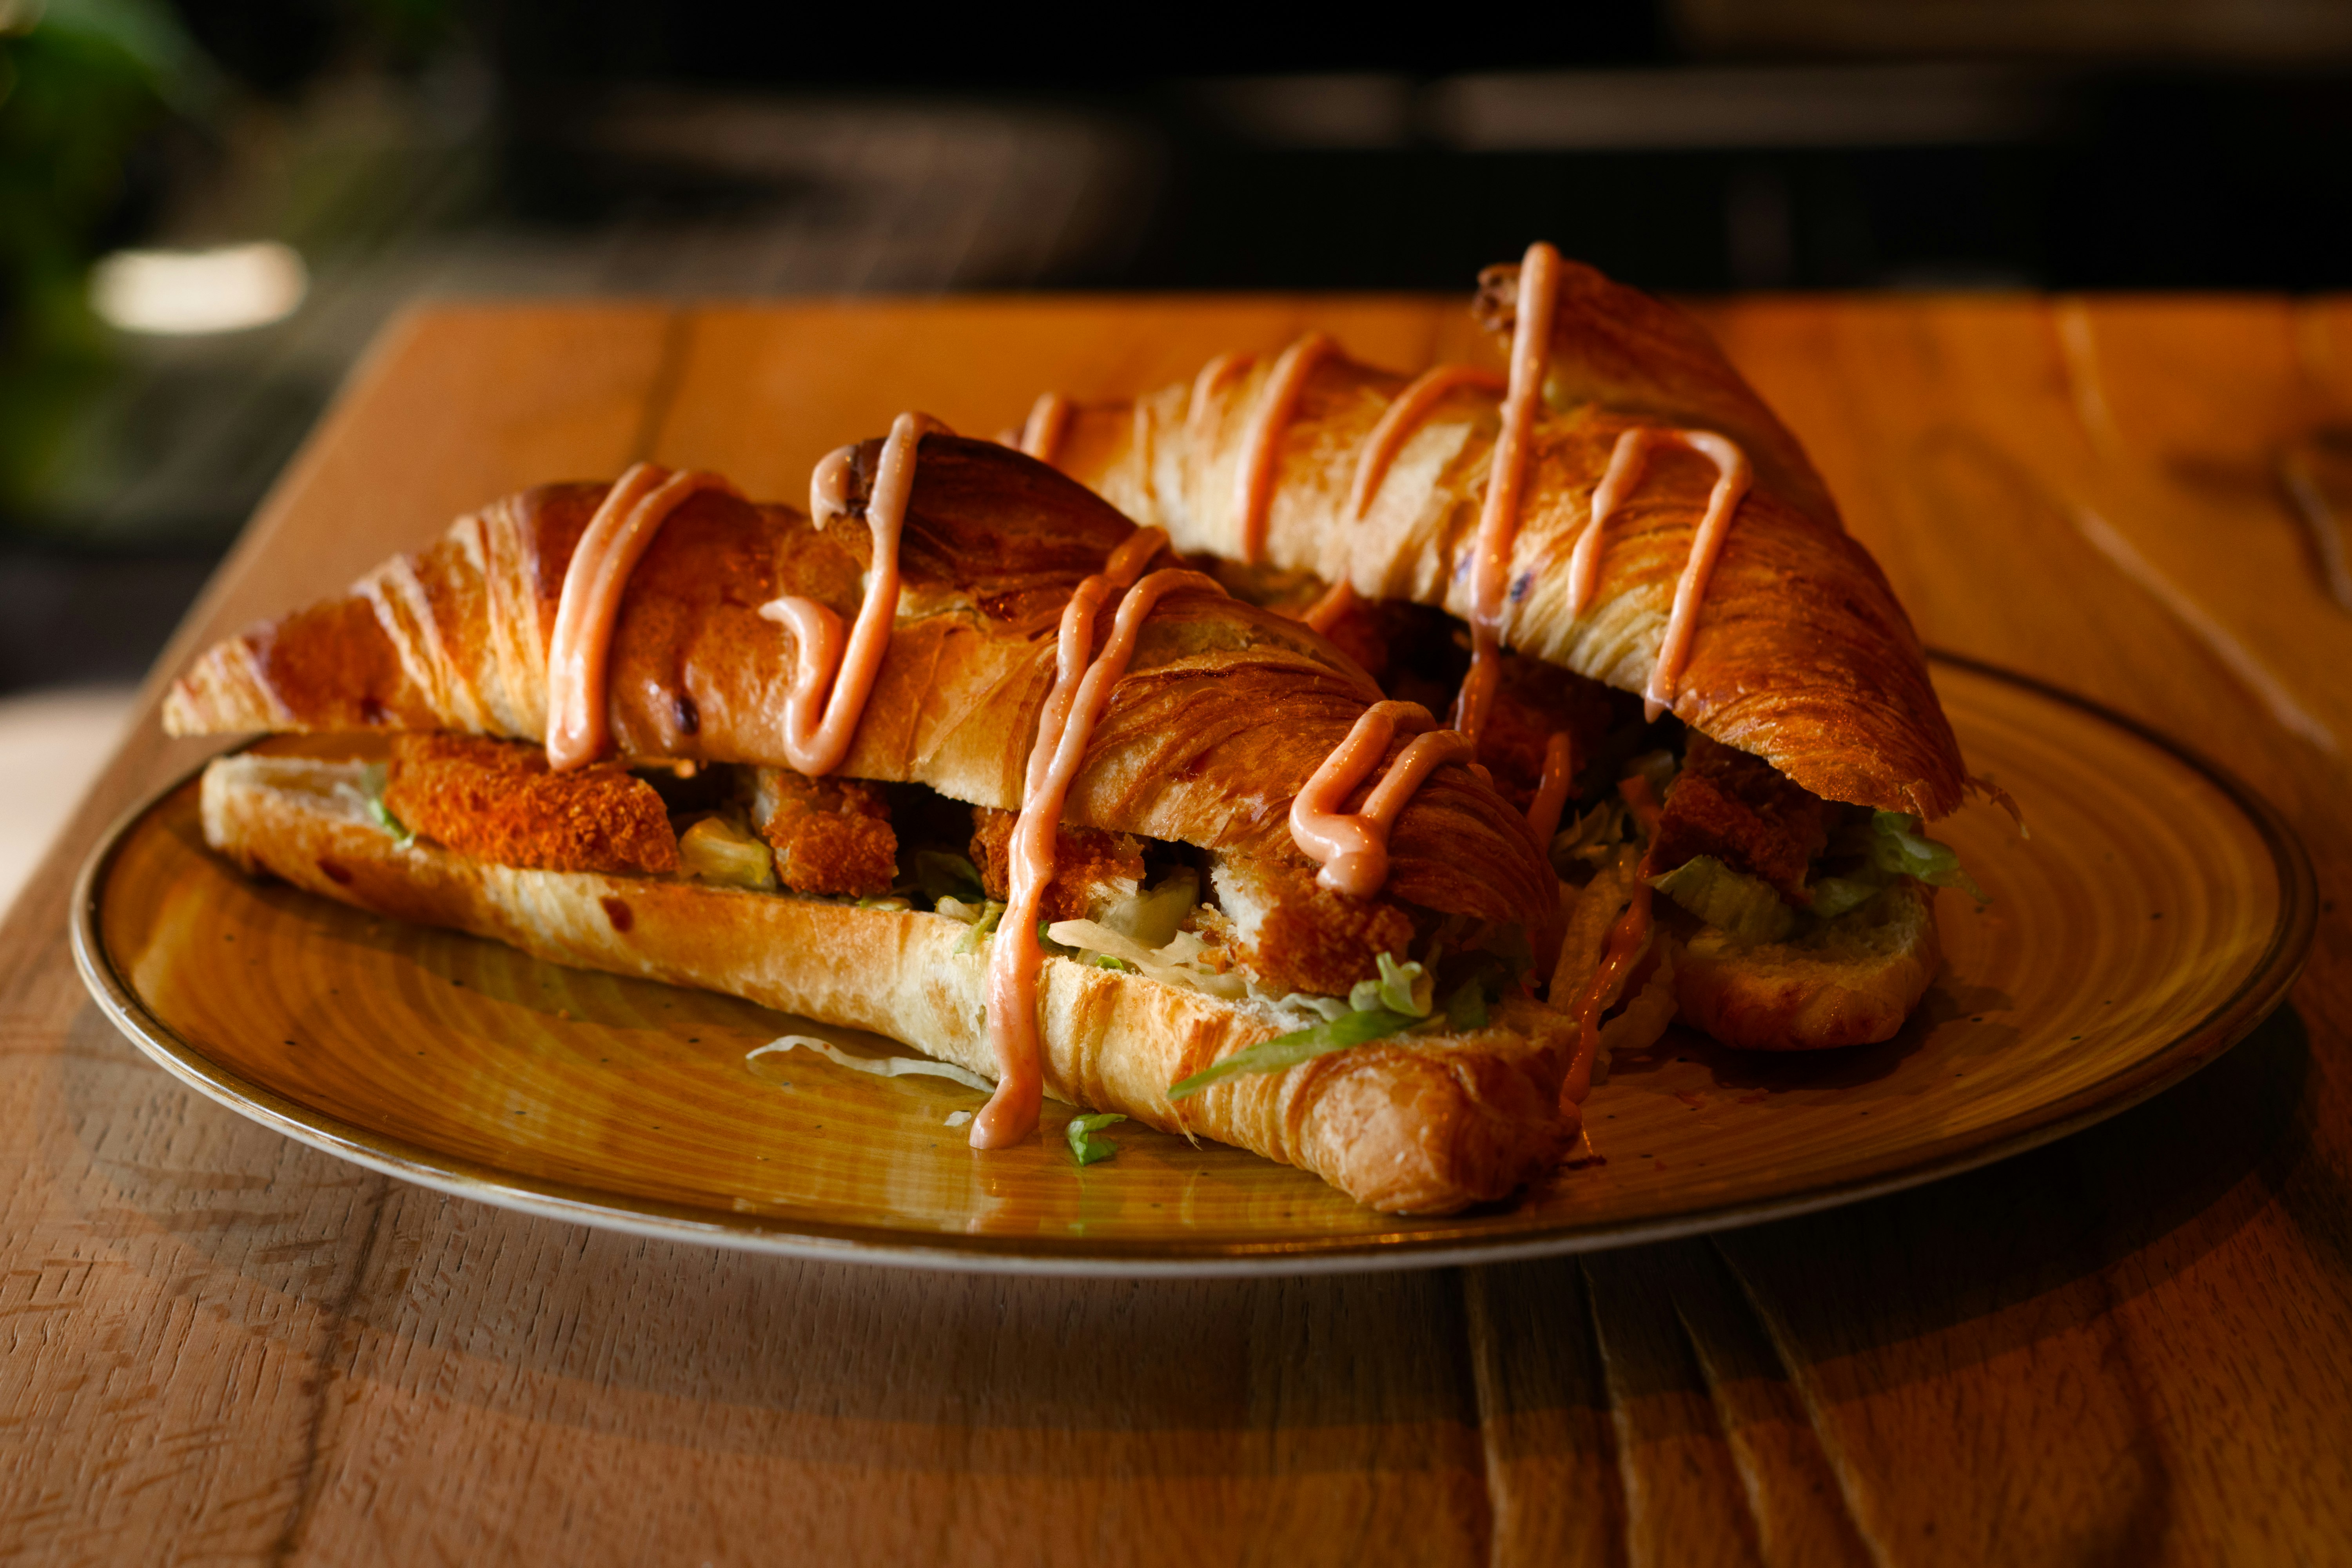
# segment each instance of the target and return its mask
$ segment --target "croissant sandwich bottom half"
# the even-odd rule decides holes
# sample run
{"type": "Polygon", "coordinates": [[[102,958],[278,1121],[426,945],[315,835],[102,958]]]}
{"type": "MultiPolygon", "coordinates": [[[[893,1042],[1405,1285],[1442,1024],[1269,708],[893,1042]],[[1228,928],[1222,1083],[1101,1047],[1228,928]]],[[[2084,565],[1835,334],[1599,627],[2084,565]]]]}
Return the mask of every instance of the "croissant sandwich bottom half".
{"type": "Polygon", "coordinates": [[[331,599],[214,646],[173,687],[164,711],[172,732],[352,735],[347,760],[247,750],[212,763],[201,792],[207,842],[250,871],[392,916],[465,929],[551,960],[727,992],[823,1022],[881,1031],[995,1083],[972,1135],[983,1148],[1033,1134],[1041,1093],[1289,1162],[1385,1211],[1438,1214],[1505,1196],[1555,1164],[1573,1133],[1574,1021],[1538,998],[1565,931],[1545,842],[1465,746],[1300,620],[1235,596],[1082,486],[1027,457],[909,417],[819,468],[811,513],[745,500],[717,477],[639,467],[613,485],[555,485],[499,500],[331,599]]]}
{"type": "Polygon", "coordinates": [[[1077,406],[1047,393],[1013,439],[1201,556],[1238,595],[1304,616],[1395,694],[1450,711],[1497,786],[1544,835],[1568,915],[1550,999],[1579,1016],[1583,1036],[1568,1093],[1678,1017],[1736,1047],[1787,1051],[1885,1040],[1903,1025],[1941,963],[1931,902],[1937,886],[1975,887],[1923,825],[1957,808],[1971,788],[2008,801],[1967,773],[1910,622],[1799,444],[1693,319],[1537,244],[1520,264],[1489,268],[1472,309],[1503,350],[1504,368],[1440,366],[1414,377],[1357,363],[1318,332],[1270,355],[1222,355],[1193,378],[1125,404],[1077,406]]]}

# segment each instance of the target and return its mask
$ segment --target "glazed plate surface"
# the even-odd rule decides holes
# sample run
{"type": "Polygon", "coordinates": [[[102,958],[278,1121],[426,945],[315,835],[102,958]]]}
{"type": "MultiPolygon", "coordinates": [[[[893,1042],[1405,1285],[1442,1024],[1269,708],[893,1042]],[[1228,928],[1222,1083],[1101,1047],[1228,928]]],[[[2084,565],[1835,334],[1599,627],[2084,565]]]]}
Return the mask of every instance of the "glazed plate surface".
{"type": "Polygon", "coordinates": [[[982,1098],[944,1079],[853,1072],[804,1050],[748,1056],[784,1033],[816,1034],[861,1055],[906,1054],[880,1038],[809,1024],[726,997],[542,963],[497,943],[373,916],[283,887],[251,883],[204,848],[192,779],[122,822],[90,858],[76,906],[76,953],[91,992],[143,1051],[210,1098],[300,1141],[400,1178],[528,1212],[698,1243],[923,1267],[1135,1274],[1280,1273],[1485,1261],[1651,1240],[1823,1207],[1951,1173],[2047,1141],[2137,1103],[2233,1045],[2283,998],[2309,945],[2317,901],[2307,858],[2266,804],[2165,742],[2045,687],[1941,658],[1935,677],[1971,765],[2012,792],[2032,831],[2022,839],[2000,812],[1977,805],[1939,826],[1991,900],[1939,895],[1946,968],[1903,1034],[1886,1045],[1799,1057],[1741,1056],[1677,1028],[1647,1057],[1622,1060],[1587,1106],[1599,1162],[1565,1169],[1508,1207],[1427,1221],[1375,1215],[1309,1176],[1244,1152],[1122,1124],[1117,1159],[1080,1169],[1062,1136],[1071,1108],[1049,1102],[1041,1138],[1012,1151],[976,1154],[947,1120],[982,1098]]]}

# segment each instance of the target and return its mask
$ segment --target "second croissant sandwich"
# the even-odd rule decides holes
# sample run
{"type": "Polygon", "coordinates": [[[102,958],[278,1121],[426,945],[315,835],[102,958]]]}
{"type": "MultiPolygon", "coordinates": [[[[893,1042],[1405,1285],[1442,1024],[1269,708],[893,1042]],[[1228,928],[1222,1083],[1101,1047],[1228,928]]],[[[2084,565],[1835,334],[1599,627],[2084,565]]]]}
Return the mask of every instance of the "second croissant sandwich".
{"type": "Polygon", "coordinates": [[[172,689],[164,719],[173,733],[305,732],[354,736],[348,761],[244,752],[214,763],[203,783],[207,840],[249,869],[390,915],[468,929],[551,959],[726,991],[790,1012],[889,1035],[994,1081],[973,1138],[983,1148],[1029,1135],[1041,1092],[1291,1162],[1389,1211],[1439,1214],[1506,1195],[1554,1163],[1570,1132],[1557,1100],[1573,1026],[1532,996],[1538,952],[1557,941],[1555,886],[1541,840],[1463,752],[1319,635],[1181,566],[1164,540],[1040,463],[908,417],[819,467],[809,514],[743,500],[716,476],[638,467],[614,485],[554,485],[498,501],[334,598],[215,646],[172,689]]]}
{"type": "Polygon", "coordinates": [[[1348,648],[1391,690],[1450,713],[1496,784],[1548,841],[1570,913],[1550,999],[1581,1024],[1570,1098],[1605,1061],[1608,1041],[1646,1042],[1677,1016],[1738,1047],[1806,1050],[1888,1038],[1916,1005],[1941,962],[1931,901],[1937,885],[1973,885],[1921,826],[1957,808],[1971,781],[1931,685],[1921,644],[1876,563],[1851,535],[1802,447],[1688,316],[1537,244],[1519,266],[1488,269],[1475,312],[1509,346],[1507,374],[1454,364],[1408,377],[1354,362],[1318,332],[1271,356],[1223,355],[1192,380],[1124,404],[1076,406],[1048,394],[1013,438],[1203,558],[1246,597],[1290,608],[1348,648]]]}

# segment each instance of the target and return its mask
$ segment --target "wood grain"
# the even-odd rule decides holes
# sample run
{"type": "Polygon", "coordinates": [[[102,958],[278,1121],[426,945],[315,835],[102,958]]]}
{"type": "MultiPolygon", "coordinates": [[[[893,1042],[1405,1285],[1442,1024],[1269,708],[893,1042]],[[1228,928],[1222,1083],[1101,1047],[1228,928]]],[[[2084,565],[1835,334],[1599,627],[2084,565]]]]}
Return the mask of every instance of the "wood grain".
{"type": "MultiPolygon", "coordinates": [[[[595,1236],[381,1182],[215,1110],[138,1058],[81,995],[62,942],[69,873],[102,822],[190,757],[140,729],[0,931],[0,1140],[15,1154],[0,1206],[0,1553],[14,1561],[766,1560],[789,1554],[959,1561],[2032,1562],[2346,1562],[2352,1538],[2352,928],[2332,902],[2294,1004],[2222,1062],[2116,1122],[1996,1167],[1844,1213],[1594,1262],[1382,1279],[1213,1285],[1020,1283],[792,1265],[595,1236]]],[[[1929,640],[2059,681],[2191,741],[2250,777],[2297,821],[2331,898],[2352,870],[2345,757],[2282,718],[2279,696],[2331,736],[2352,736],[2347,618],[2318,590],[2271,455],[2352,415],[2352,302],[1902,299],[1733,300],[1706,310],[1735,356],[1801,433],[1929,640]]],[[[1268,347],[1309,320],[1403,369],[1468,342],[1460,300],[1096,301],[686,310],[610,307],[427,312],[393,334],[313,438],[174,646],[322,590],[497,490],[651,456],[729,466],[752,489],[793,497],[814,451],[912,402],[983,432],[1016,419],[1035,390],[1129,392],[1227,347],[1268,347]]]]}

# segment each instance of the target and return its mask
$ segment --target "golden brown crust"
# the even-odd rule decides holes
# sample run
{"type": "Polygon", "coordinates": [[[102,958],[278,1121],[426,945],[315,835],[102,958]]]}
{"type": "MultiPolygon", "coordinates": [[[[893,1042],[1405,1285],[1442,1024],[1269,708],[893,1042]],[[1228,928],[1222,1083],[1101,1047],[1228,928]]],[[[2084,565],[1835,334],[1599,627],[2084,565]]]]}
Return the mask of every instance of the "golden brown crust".
{"type": "MultiPolygon", "coordinates": [[[[1673,711],[1697,731],[1761,757],[1820,796],[1938,817],[1960,805],[1964,767],[1930,683],[1920,642],[1874,561],[1848,535],[1801,448],[1734,372],[1701,328],[1671,308],[1571,264],[1563,269],[1549,383],[1559,395],[1536,425],[1503,632],[1507,646],[1627,691],[1642,690],[1654,670],[1676,583],[1717,476],[1706,459],[1677,449],[1658,452],[1641,485],[1608,522],[1598,587],[1583,616],[1569,614],[1566,566],[1619,435],[1636,425],[1711,428],[1733,436],[1757,468],[1713,575],[1673,711]]],[[[1466,568],[1498,424],[1496,396],[1471,388],[1452,393],[1401,448],[1365,519],[1346,515],[1358,452],[1406,378],[1333,356],[1318,364],[1279,442],[1264,553],[1268,563],[1350,584],[1366,596],[1412,600],[1467,618],[1472,578],[1466,568]]],[[[1179,549],[1234,556],[1241,547],[1233,475],[1271,363],[1264,359],[1192,409],[1191,385],[1171,386],[1129,405],[1081,410],[1065,447],[1064,467],[1140,521],[1168,528],[1179,549]]],[[[1516,269],[1490,272],[1486,318],[1507,329],[1516,302],[1516,269]]]]}
{"type": "Polygon", "coordinates": [[[898,845],[887,802],[879,787],[856,779],[813,779],[790,769],[761,769],[757,793],[759,831],[773,849],[778,879],[787,888],[799,892],[833,895],[877,896],[887,892],[896,879],[898,845]]]}
{"type": "Polygon", "coordinates": [[[1904,877],[1864,907],[1795,942],[1742,946],[1717,931],[1703,931],[1676,953],[1676,989],[1683,1019],[1734,1047],[1761,1050],[1819,1049],[1884,1041],[1897,1033],[1933,980],[1942,958],[1933,908],[1934,889],[1904,877]]]}
{"type": "Polygon", "coordinates": [[[652,787],[614,763],[601,763],[566,773],[551,773],[542,750],[519,743],[476,737],[427,733],[395,736],[385,792],[385,805],[404,826],[471,858],[507,866],[576,871],[670,872],[680,865],[677,843],[661,798],[652,787]]]}
{"type": "Polygon", "coordinates": [[[1811,904],[1806,880],[1811,863],[1826,847],[1829,808],[1757,757],[1693,735],[1681,769],[1668,786],[1657,824],[1653,864],[1662,870],[1678,868],[1696,856],[1706,855],[1769,883],[1792,903],[1811,904]]]}
{"type": "Polygon", "coordinates": [[[1309,868],[1253,857],[1231,857],[1216,865],[1212,882],[1234,929],[1234,952],[1265,986],[1278,994],[1299,992],[1321,995],[1346,995],[1356,983],[1378,976],[1378,954],[1386,953],[1402,963],[1414,948],[1418,933],[1411,918],[1392,903],[1361,899],[1321,887],[1309,868]]]}
{"type": "MultiPolygon", "coordinates": [[[[872,910],[665,879],[514,869],[475,862],[421,841],[404,848],[351,806],[353,764],[245,754],[218,760],[205,773],[202,811],[207,842],[240,865],[351,905],[502,941],[546,960],[719,991],[829,1023],[876,1030],[982,1073],[992,1069],[982,1018],[985,952],[959,952],[968,928],[931,913],[872,910]]],[[[1077,1104],[1122,1112],[1157,1128],[1213,1138],[1307,1169],[1363,1202],[1394,1213],[1441,1214],[1507,1196],[1557,1162],[1564,1134],[1554,1110],[1567,1026],[1548,1010],[1517,999],[1502,1005],[1495,1026],[1475,1033],[1381,1043],[1321,1058],[1278,1074],[1240,1076],[1172,1106],[1164,1087],[1285,1027],[1265,1012],[1064,960],[1047,959],[1038,1000],[1046,1084],[1077,1104]]]]}
{"type": "MultiPolygon", "coordinates": [[[[534,739],[544,733],[546,654],[563,570],[604,487],[566,484],[510,496],[459,521],[425,551],[385,563],[348,596],[231,638],[205,653],[168,695],[164,719],[171,732],[448,729],[534,739]]],[[[1129,521],[1067,478],[992,443],[925,437],[901,546],[906,591],[890,647],[842,774],[922,784],[978,805],[1017,807],[1028,746],[1055,671],[1054,627],[1072,589],[1133,531],[1129,521]]],[[[1065,805],[1066,822],[1297,861],[1286,822],[1289,800],[1381,692],[1350,660],[1294,620],[1217,595],[1181,591],[1166,596],[1145,625],[1131,673],[1118,684],[1065,805]]],[[[672,515],[632,574],[611,644],[609,717],[622,756],[777,764],[793,649],[791,633],[757,615],[771,597],[804,594],[853,618],[870,544],[861,512],[879,443],[857,448],[849,513],[820,533],[799,513],[704,490],[672,515]]],[[[1506,921],[1541,917],[1552,896],[1540,849],[1516,812],[1458,764],[1439,769],[1396,824],[1391,895],[1434,909],[1506,921]]]]}
{"type": "MultiPolygon", "coordinates": [[[[1039,918],[1049,922],[1087,918],[1096,889],[1104,884],[1124,884],[1131,890],[1146,873],[1139,842],[1132,836],[1065,826],[1055,831],[1053,877],[1039,899],[1039,918]]],[[[1009,899],[1012,878],[1012,839],[1019,813],[982,806],[972,808],[973,831],[968,848],[986,897],[1002,901],[1009,899]]]]}

